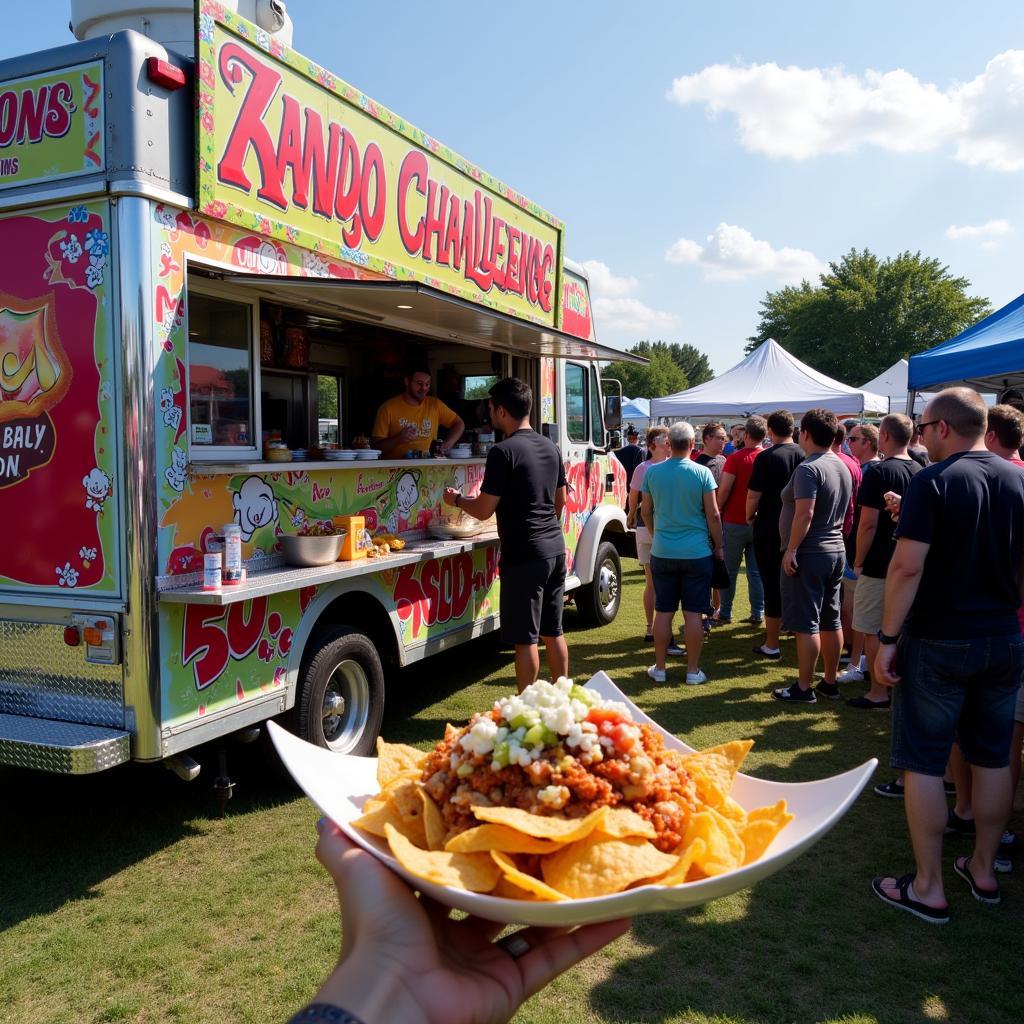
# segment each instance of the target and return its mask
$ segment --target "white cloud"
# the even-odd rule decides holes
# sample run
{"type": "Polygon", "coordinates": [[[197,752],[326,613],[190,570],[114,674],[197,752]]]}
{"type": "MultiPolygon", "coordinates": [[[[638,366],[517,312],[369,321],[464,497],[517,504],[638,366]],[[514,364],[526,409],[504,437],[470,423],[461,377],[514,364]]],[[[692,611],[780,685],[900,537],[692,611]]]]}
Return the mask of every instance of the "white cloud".
{"type": "Polygon", "coordinates": [[[673,314],[653,309],[630,294],[639,288],[639,281],[632,276],[617,277],[606,264],[600,261],[590,260],[583,263],[588,275],[592,304],[596,321],[602,330],[631,333],[668,328],[678,324],[678,317],[673,314]]]}
{"type": "Polygon", "coordinates": [[[669,263],[699,265],[704,271],[704,280],[711,282],[735,281],[758,276],[771,276],[781,283],[798,283],[804,279],[815,280],[826,268],[811,251],[791,247],[773,248],[769,242],[757,239],[747,229],[722,222],[706,239],[707,246],[686,238],[680,238],[665,252],[665,258],[669,263]]]}
{"type": "Polygon", "coordinates": [[[749,151],[800,160],[827,153],[845,153],[869,145],[896,152],[923,152],[951,144],[957,160],[1002,171],[1024,170],[1024,132],[1019,131],[1024,113],[1024,50],[1009,50],[991,59],[981,74],[968,83],[941,88],[900,69],[883,72],[868,70],[861,75],[846,73],[840,68],[781,67],[774,63],[750,65],[713,65],[674,80],[667,97],[680,105],[703,104],[711,117],[727,112],[737,117],[741,144],[749,151]]]}
{"type": "Polygon", "coordinates": [[[945,236],[951,240],[965,240],[978,241],[983,244],[990,243],[995,239],[1011,233],[1012,229],[1009,221],[1004,218],[990,220],[980,225],[950,225],[945,232],[945,236]]]}

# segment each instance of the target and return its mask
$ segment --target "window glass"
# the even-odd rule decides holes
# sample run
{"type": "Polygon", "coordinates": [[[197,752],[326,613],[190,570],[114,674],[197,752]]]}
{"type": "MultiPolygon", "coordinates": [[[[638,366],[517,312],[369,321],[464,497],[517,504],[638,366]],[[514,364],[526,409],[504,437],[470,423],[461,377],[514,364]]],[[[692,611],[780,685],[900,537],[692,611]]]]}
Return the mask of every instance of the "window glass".
{"type": "Polygon", "coordinates": [[[591,391],[590,402],[591,436],[592,445],[596,448],[605,449],[606,443],[602,413],[602,405],[600,391],[599,375],[596,365],[590,374],[590,383],[591,391]]]}
{"type": "Polygon", "coordinates": [[[588,438],[586,415],[588,396],[588,372],[583,366],[566,363],[565,368],[565,394],[567,425],[567,432],[570,440],[578,442],[586,442],[588,438]]]}
{"type": "Polygon", "coordinates": [[[465,377],[464,396],[465,400],[487,400],[490,388],[496,383],[498,379],[497,375],[492,375],[482,376],[469,376],[465,377]]]}
{"type": "Polygon", "coordinates": [[[252,307],[246,304],[193,292],[188,295],[188,341],[191,442],[194,447],[254,447],[254,434],[252,372],[252,307]]]}
{"type": "Polygon", "coordinates": [[[318,441],[319,445],[330,444],[340,444],[341,380],[337,375],[327,374],[317,374],[318,441]]]}

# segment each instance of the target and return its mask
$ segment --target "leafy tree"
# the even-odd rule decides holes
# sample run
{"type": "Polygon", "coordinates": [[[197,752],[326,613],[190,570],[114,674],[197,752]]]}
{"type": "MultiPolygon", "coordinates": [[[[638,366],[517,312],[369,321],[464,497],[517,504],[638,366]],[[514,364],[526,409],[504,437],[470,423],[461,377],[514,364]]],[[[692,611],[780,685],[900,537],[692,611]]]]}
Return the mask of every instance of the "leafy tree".
{"type": "Polygon", "coordinates": [[[857,387],[879,374],[902,357],[921,352],[957,334],[992,311],[988,299],[967,294],[969,279],[954,276],[937,260],[907,251],[884,261],[866,249],[852,249],[813,285],[808,282],[767,293],[761,305],[757,334],[748,340],[747,353],[771,337],[795,356],[823,373],[857,387]]]}
{"type": "Polygon", "coordinates": [[[643,340],[628,350],[633,353],[649,359],[654,351],[664,351],[682,370],[687,380],[687,387],[694,387],[713,378],[714,374],[707,355],[691,344],[667,343],[660,340],[653,343],[643,340]]]}
{"type": "Polygon", "coordinates": [[[621,380],[624,396],[631,397],[656,398],[683,390],[688,386],[686,374],[664,349],[653,349],[649,354],[643,353],[651,361],[645,365],[617,361],[607,364],[602,370],[602,377],[621,380]]]}

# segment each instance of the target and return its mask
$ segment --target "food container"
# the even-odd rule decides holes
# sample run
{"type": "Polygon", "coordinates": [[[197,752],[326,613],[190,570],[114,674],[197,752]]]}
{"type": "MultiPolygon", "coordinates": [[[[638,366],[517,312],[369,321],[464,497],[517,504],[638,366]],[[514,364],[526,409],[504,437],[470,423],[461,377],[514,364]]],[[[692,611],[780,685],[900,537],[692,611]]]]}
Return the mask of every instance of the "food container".
{"type": "Polygon", "coordinates": [[[372,544],[365,530],[365,517],[358,515],[348,515],[333,517],[333,524],[336,530],[345,531],[345,537],[340,549],[340,553],[337,557],[341,560],[354,560],[366,557],[368,547],[372,544]]]}
{"type": "Polygon", "coordinates": [[[282,535],[279,539],[285,560],[289,565],[303,567],[328,565],[338,560],[343,544],[347,538],[346,534],[336,533],[334,535],[318,536],[282,535]]]}
{"type": "Polygon", "coordinates": [[[222,584],[222,554],[218,552],[204,554],[204,568],[202,590],[207,591],[220,591],[222,584]]]}
{"type": "Polygon", "coordinates": [[[224,546],[224,553],[222,579],[223,585],[239,585],[243,579],[241,527],[233,523],[223,526],[224,546]]]}

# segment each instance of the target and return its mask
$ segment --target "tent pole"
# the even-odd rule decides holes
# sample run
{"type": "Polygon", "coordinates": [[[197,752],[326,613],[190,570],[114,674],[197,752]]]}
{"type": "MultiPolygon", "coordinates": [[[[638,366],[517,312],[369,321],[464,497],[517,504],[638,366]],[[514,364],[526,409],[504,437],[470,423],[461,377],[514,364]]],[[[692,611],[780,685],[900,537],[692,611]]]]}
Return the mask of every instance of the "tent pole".
{"type": "Polygon", "coordinates": [[[916,400],[916,396],[917,392],[914,390],[908,390],[906,415],[913,420],[914,414],[914,407],[916,400]]]}

